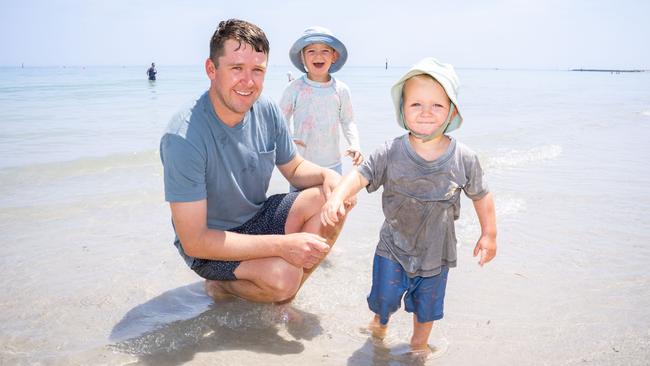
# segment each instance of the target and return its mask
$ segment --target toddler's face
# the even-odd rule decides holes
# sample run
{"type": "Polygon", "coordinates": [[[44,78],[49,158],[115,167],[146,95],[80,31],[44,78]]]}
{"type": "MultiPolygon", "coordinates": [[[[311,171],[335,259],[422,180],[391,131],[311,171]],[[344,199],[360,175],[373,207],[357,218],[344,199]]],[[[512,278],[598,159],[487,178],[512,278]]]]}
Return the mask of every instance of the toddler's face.
{"type": "Polygon", "coordinates": [[[410,130],[420,134],[427,135],[432,133],[445,122],[450,108],[450,100],[442,86],[435,80],[429,76],[421,75],[417,75],[407,80],[404,85],[403,92],[403,113],[404,119],[410,130]]]}
{"type": "Polygon", "coordinates": [[[315,81],[329,81],[329,68],[338,58],[338,53],[332,48],[324,44],[317,43],[315,44],[311,44],[305,47],[302,52],[303,56],[303,62],[308,72],[308,76],[315,81]]]}

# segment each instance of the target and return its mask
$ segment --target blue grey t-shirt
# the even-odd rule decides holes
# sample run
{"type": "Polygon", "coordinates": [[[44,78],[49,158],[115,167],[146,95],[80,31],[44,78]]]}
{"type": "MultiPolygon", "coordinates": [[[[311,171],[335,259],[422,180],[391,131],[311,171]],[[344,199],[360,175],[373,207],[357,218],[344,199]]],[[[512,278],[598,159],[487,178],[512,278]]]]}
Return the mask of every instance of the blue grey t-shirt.
{"type": "Polygon", "coordinates": [[[234,127],[227,126],[217,117],[207,91],[195,103],[192,107],[175,115],[170,122],[160,144],[160,154],[164,169],[165,200],[171,202],[189,202],[207,199],[207,226],[212,229],[227,230],[240,226],[253,217],[266,201],[266,193],[274,166],[287,163],[296,155],[296,149],[288,130],[286,122],[277,105],[269,99],[262,96],[245,115],[244,119],[234,127]]]}

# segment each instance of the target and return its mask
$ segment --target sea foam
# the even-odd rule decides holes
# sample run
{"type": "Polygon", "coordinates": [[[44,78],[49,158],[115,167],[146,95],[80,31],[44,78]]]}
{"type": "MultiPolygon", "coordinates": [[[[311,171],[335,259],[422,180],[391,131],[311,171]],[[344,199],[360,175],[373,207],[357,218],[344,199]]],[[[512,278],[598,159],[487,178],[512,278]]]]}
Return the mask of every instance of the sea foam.
{"type": "Polygon", "coordinates": [[[514,150],[510,150],[500,155],[488,159],[487,166],[489,168],[493,168],[516,167],[530,163],[555,159],[562,155],[562,148],[558,145],[546,145],[542,146],[536,147],[524,151],[514,150]]]}

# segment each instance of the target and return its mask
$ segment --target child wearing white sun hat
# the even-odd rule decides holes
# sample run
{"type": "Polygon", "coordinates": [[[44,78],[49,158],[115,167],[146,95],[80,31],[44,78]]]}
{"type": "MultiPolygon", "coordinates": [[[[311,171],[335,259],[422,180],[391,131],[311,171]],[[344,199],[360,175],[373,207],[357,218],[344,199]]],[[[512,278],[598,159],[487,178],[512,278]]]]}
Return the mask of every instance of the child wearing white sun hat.
{"type": "Polygon", "coordinates": [[[480,266],[493,259],[496,254],[496,224],[494,203],[477,156],[471,149],[445,134],[461,126],[462,120],[457,96],[459,85],[458,77],[451,65],[441,63],[433,58],[427,58],[414,65],[391,89],[398,125],[410,132],[387,142],[371,154],[365,162],[345,176],[329,197],[321,212],[321,220],[324,225],[335,225],[346,212],[344,202],[363,188],[372,193],[383,186],[382,204],[385,220],[380,232],[373,263],[372,287],[367,299],[370,310],[375,314],[369,327],[374,337],[381,338],[385,336],[390,316],[400,308],[403,299],[405,310],[414,314],[413,331],[410,343],[412,351],[425,356],[431,352],[428,340],[434,321],[443,319],[444,300],[449,269],[456,266],[457,250],[454,222],[459,218],[461,190],[472,200],[481,226],[481,234],[474,248],[474,256],[480,256],[480,266]]]}
{"type": "Polygon", "coordinates": [[[341,151],[339,135],[341,131],[348,145],[345,154],[351,157],[353,165],[359,165],[363,160],[359,141],[358,130],[354,119],[350,91],[346,84],[330,75],[340,70],[347,60],[348,54],[346,47],[329,29],[318,26],[308,27],[294,43],[289,52],[289,57],[294,66],[305,74],[289,83],[283,93],[280,105],[299,151],[303,157],[312,162],[336,171],[340,174],[342,170],[341,151]]]}

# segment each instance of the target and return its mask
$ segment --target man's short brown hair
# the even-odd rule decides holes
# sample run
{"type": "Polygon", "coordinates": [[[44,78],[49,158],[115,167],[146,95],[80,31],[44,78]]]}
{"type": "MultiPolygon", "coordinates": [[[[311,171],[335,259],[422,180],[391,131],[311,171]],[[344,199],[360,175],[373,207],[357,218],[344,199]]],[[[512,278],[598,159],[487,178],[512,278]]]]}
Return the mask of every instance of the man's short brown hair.
{"type": "Polygon", "coordinates": [[[226,40],[231,39],[239,42],[239,47],[244,43],[250,45],[257,52],[262,52],[268,55],[270,50],[269,43],[263,31],[257,26],[249,22],[237,19],[231,19],[220,22],[210,41],[210,58],[218,68],[218,58],[224,54],[224,44],[226,40]]]}

